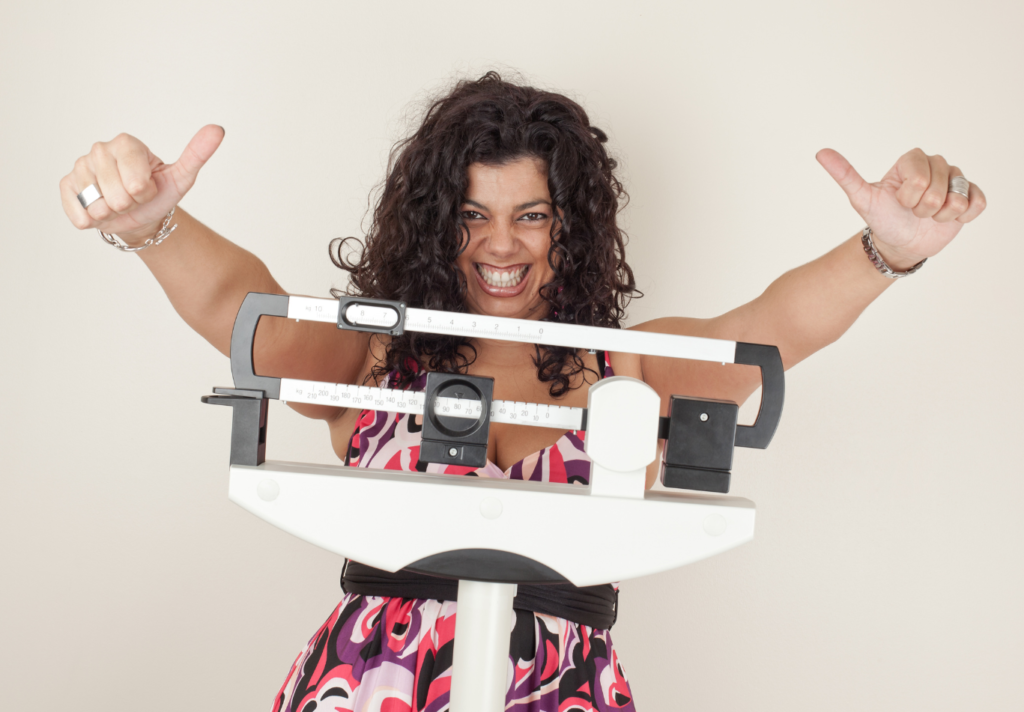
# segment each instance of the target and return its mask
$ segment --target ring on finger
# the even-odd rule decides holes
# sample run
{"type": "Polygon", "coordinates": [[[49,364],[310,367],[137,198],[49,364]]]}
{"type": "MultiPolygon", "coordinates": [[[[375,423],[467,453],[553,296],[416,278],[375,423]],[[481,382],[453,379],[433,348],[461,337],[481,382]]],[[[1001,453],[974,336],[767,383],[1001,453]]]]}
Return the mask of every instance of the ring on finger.
{"type": "Polygon", "coordinates": [[[949,192],[960,194],[965,198],[969,198],[969,183],[964,176],[955,176],[949,179],[949,192]]]}
{"type": "Polygon", "coordinates": [[[97,188],[95,184],[91,184],[76,195],[83,208],[87,208],[96,201],[103,197],[97,188]]]}

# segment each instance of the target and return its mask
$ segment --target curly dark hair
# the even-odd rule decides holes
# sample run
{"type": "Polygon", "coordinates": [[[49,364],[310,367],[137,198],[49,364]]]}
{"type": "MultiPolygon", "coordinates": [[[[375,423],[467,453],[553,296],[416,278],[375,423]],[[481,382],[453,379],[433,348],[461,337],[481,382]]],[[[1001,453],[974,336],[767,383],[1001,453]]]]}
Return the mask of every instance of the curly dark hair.
{"type": "MultiPolygon", "coordinates": [[[[467,168],[474,163],[501,165],[530,156],[545,162],[554,216],[548,260],[554,272],[553,280],[542,286],[539,294],[550,305],[546,321],[619,328],[629,300],[640,295],[624,255],[625,233],[617,226],[616,215],[629,198],[614,172],[617,164],[605,151],[606,133],[592,125],[582,106],[562,95],[508,82],[492,71],[475,81],[462,81],[430,105],[417,131],[392,148],[386,178],[380,190],[365,244],[344,255],[345,245],[356,238],[334,239],[329,246],[332,262],[351,276],[348,288],[331,294],[398,300],[419,308],[465,312],[466,276],[456,266],[456,257],[468,246],[469,232],[460,211],[468,188],[467,168]]],[[[395,371],[392,387],[406,387],[415,379],[422,364],[434,372],[464,372],[477,355],[467,338],[408,333],[389,340],[384,359],[373,368],[374,379],[395,371]]],[[[534,360],[541,382],[551,382],[550,393],[555,398],[567,393],[573,378],[586,368],[579,352],[571,348],[538,346],[534,360]]]]}

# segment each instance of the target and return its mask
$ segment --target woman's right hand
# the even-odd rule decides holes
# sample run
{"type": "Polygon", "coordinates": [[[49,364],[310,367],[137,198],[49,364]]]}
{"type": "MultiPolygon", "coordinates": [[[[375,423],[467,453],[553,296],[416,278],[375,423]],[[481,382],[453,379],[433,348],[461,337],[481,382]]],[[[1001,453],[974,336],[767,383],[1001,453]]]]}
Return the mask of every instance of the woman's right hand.
{"type": "Polygon", "coordinates": [[[199,171],[219,146],[224,136],[224,128],[214,125],[206,125],[192,138],[176,163],[165,164],[137,139],[127,134],[121,134],[110,141],[95,143],[90,152],[76,161],[73,171],[59,181],[63,208],[73,224],[79,229],[98,228],[104,232],[117,235],[128,245],[143,243],[157,232],[167,214],[191,188],[199,171]],[[94,202],[85,210],[76,196],[93,183],[103,197],[94,202]]]}

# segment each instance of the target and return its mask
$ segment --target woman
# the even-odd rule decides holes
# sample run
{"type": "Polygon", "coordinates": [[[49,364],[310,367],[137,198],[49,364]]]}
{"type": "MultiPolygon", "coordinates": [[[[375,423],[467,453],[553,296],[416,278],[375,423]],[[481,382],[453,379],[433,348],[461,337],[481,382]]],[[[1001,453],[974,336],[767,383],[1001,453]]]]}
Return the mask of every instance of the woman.
{"type": "MultiPolygon", "coordinates": [[[[591,125],[582,107],[560,95],[507,83],[491,72],[477,81],[461,83],[431,106],[415,135],[396,146],[362,254],[343,256],[344,241],[332,243],[332,260],[351,275],[351,293],[400,300],[415,306],[508,317],[618,327],[635,288],[615,216],[626,198],[600,130],[591,125]]],[[[824,149],[817,158],[843,189],[871,230],[851,237],[823,257],[783,275],[755,300],[715,319],[663,318],[631,328],[777,345],[787,369],[842,335],[869,303],[903,274],[914,271],[985,209],[985,195],[942,158],[915,150],[903,155],[880,182],[868,185],[838,153],[824,149]]],[[[756,373],[714,364],[620,354],[595,354],[521,344],[407,334],[393,339],[278,320],[263,320],[254,347],[258,373],[343,383],[367,382],[401,388],[421,388],[427,371],[456,371],[493,376],[496,399],[585,406],[590,384],[611,373],[643,379],[666,399],[676,393],[743,402],[758,385],[756,373]]],[[[166,166],[138,140],[125,135],[95,146],[60,183],[64,208],[74,225],[115,234],[128,246],[154,244],[139,252],[184,320],[226,355],[233,319],[243,296],[251,291],[284,293],[262,262],[180,210],[165,221],[222,140],[223,128],[207,126],[195,136],[177,163],[166,166]]],[[[273,709],[304,712],[320,709],[446,709],[456,604],[435,582],[404,572],[391,576],[351,562],[342,582],[347,591],[338,607],[296,660],[273,709]]],[[[565,589],[544,600],[519,600],[512,637],[509,710],[633,709],[632,696],[607,630],[614,618],[576,615],[572,605],[581,599],[606,613],[614,610],[610,588],[565,589]]],[[[410,416],[291,403],[298,412],[327,422],[336,454],[355,466],[472,474],[466,469],[423,464],[418,461],[419,423],[410,416]]],[[[493,424],[486,465],[472,475],[587,483],[581,433],[493,424]]],[[[656,461],[648,470],[648,487],[657,475],[656,461]]]]}

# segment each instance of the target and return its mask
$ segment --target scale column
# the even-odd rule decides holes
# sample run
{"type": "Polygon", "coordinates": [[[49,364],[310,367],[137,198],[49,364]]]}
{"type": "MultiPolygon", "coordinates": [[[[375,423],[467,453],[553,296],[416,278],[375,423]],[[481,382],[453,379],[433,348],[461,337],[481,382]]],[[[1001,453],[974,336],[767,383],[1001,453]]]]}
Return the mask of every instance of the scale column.
{"type": "Polygon", "coordinates": [[[513,600],[516,594],[517,585],[460,580],[458,585],[456,621],[449,709],[453,712],[502,712],[505,708],[506,692],[508,685],[508,659],[513,618],[513,600]]]}

